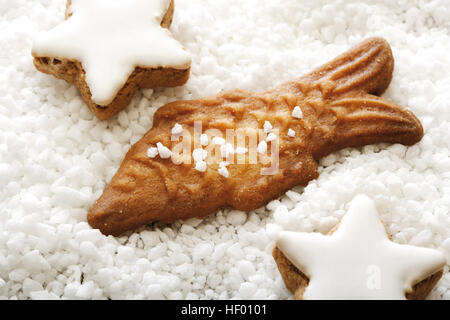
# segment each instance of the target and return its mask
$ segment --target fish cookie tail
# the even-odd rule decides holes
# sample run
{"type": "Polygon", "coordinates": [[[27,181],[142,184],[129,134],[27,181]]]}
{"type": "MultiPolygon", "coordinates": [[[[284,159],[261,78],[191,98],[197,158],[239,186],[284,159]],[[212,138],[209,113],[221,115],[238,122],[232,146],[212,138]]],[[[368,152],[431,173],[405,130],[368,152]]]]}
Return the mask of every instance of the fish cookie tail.
{"type": "Polygon", "coordinates": [[[369,38],[336,58],[328,63],[318,68],[301,79],[314,83],[331,82],[333,88],[330,94],[334,96],[342,95],[352,91],[360,91],[375,95],[381,95],[387,88],[391,82],[394,66],[394,60],[390,46],[385,39],[376,37],[377,38],[369,38]]]}

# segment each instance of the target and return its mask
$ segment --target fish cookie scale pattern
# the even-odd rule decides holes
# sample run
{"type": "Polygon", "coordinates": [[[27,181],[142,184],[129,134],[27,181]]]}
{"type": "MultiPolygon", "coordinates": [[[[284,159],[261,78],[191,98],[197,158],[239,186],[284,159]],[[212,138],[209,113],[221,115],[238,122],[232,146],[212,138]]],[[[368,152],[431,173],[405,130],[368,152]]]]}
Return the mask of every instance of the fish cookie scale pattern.
{"type": "Polygon", "coordinates": [[[424,132],[420,122],[409,110],[376,96],[383,93],[391,82],[394,63],[392,53],[387,42],[379,38],[371,38],[309,74],[262,93],[253,93],[237,90],[198,100],[173,102],[159,109],[154,115],[154,127],[130,149],[116,174],[101,196],[88,213],[88,222],[95,228],[99,228],[103,233],[117,235],[154,221],[170,222],[193,217],[205,217],[221,207],[229,206],[246,211],[258,208],[296,185],[306,185],[309,181],[318,177],[317,160],[330,153],[346,147],[354,147],[381,142],[387,142],[411,145],[421,140],[424,132]],[[267,120],[279,131],[279,171],[272,175],[261,175],[261,170],[268,166],[261,163],[253,164],[232,164],[228,167],[229,178],[219,175],[215,166],[208,167],[204,173],[194,169],[192,165],[176,165],[170,159],[152,158],[147,157],[147,149],[159,142],[171,148],[175,145],[171,141],[171,130],[177,122],[191,131],[195,121],[200,121],[205,129],[216,128],[225,136],[225,129],[248,128],[259,131],[267,120]],[[302,119],[290,116],[296,106],[301,107],[302,119]],[[125,178],[135,182],[132,190],[121,183],[125,178]],[[289,127],[297,133],[294,137],[288,136],[289,127]]]}

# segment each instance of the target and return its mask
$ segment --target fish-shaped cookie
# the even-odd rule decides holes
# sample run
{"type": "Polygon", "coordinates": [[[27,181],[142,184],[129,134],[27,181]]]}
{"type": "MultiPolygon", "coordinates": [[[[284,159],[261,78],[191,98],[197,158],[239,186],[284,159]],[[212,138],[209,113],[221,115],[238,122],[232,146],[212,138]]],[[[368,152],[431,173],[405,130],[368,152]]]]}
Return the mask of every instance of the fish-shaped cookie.
{"type": "Polygon", "coordinates": [[[389,44],[382,38],[370,38],[309,74],[266,91],[258,93],[235,90],[204,99],[174,102],[161,107],[154,115],[153,128],[129,150],[117,173],[88,213],[88,223],[105,234],[118,235],[154,221],[171,222],[176,220],[207,216],[222,207],[233,207],[239,210],[248,211],[262,206],[296,185],[304,185],[318,177],[317,160],[339,149],[383,142],[413,145],[423,138],[423,129],[420,122],[413,113],[400,106],[379,97],[387,88],[392,78],[394,62],[389,44]],[[246,133],[259,132],[260,141],[257,145],[258,162],[248,161],[255,146],[250,139],[240,150],[218,138],[214,138],[214,133],[226,136],[226,130],[236,132],[240,130],[246,133]],[[179,153],[171,152],[178,148],[181,142],[190,149],[188,159],[193,151],[195,161],[180,161],[179,153]],[[211,151],[213,145],[221,145],[219,155],[211,151]],[[209,155],[213,158],[229,156],[221,162],[209,160],[209,155]],[[199,123],[202,127],[202,136],[193,131],[199,123]],[[247,162],[236,163],[239,156],[243,156],[247,162]],[[172,137],[183,132],[181,137],[172,137]],[[266,161],[270,152],[271,160],[266,161]]]}
{"type": "Polygon", "coordinates": [[[50,30],[39,34],[33,43],[32,51],[34,66],[40,71],[64,80],[74,85],[79,89],[82,99],[98,119],[103,120],[110,118],[129,105],[138,88],[171,87],[180,86],[187,82],[190,74],[191,57],[173,37],[169,31],[174,13],[174,0],[153,0],[149,1],[135,0],[67,0],[65,20],[50,30]]]}

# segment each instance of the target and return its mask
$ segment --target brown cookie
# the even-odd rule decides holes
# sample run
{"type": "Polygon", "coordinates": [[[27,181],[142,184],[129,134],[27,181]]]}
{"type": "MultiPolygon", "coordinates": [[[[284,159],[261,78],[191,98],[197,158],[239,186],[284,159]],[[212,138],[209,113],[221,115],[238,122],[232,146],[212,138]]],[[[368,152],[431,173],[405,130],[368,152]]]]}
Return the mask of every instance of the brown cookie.
{"type": "Polygon", "coordinates": [[[340,56],[309,74],[270,90],[259,93],[254,93],[235,90],[204,99],[174,102],[161,107],[154,115],[153,128],[129,150],[118,171],[88,214],[88,223],[106,234],[117,235],[154,221],[172,222],[176,220],[207,216],[221,207],[233,207],[239,210],[248,211],[262,206],[297,185],[304,185],[318,177],[317,160],[339,149],[383,142],[411,145],[421,140],[423,131],[420,121],[411,112],[400,106],[379,97],[386,89],[391,81],[394,62],[389,45],[385,40],[372,37],[340,56]],[[192,153],[195,148],[201,148],[199,136],[194,135],[195,123],[200,123],[204,132],[208,132],[210,150],[213,136],[221,135],[225,138],[227,130],[236,132],[242,130],[249,134],[265,128],[267,135],[272,130],[274,142],[259,134],[257,163],[249,163],[255,148],[249,140],[247,146],[246,162],[239,164],[237,152],[229,158],[230,166],[209,160],[178,164],[176,158],[168,149],[176,150],[179,142],[171,139],[173,129],[180,125],[184,130],[183,139],[192,153]],[[264,154],[264,147],[270,150],[271,161],[266,161],[269,153],[264,154]],[[157,144],[162,153],[158,156],[157,144]]]}
{"type": "MultiPolygon", "coordinates": [[[[275,246],[273,250],[273,256],[286,287],[294,294],[293,298],[296,300],[302,300],[303,294],[309,282],[309,279],[289,261],[283,253],[275,246]]],[[[409,300],[422,300],[426,298],[443,275],[443,270],[441,270],[412,286],[414,291],[406,293],[406,298],[409,300]]]]}
{"type": "MultiPolygon", "coordinates": [[[[98,119],[103,120],[110,118],[126,107],[130,102],[138,88],[170,87],[174,87],[182,85],[188,81],[190,70],[190,65],[178,66],[177,67],[163,66],[154,67],[148,66],[135,66],[131,73],[123,79],[119,90],[114,93],[110,100],[106,103],[96,103],[86,79],[86,72],[81,61],[75,58],[63,57],[57,54],[49,55],[43,50],[38,51],[34,47],[32,53],[34,60],[34,65],[40,71],[54,76],[75,85],[79,90],[83,99],[88,106],[98,119]]],[[[173,17],[174,9],[174,0],[167,0],[168,6],[161,20],[160,26],[169,30],[173,17]]],[[[71,0],[68,0],[66,8],[66,21],[72,18],[73,13],[71,0]]],[[[149,20],[153,17],[149,16],[149,20]]]]}
{"type": "MultiPolygon", "coordinates": [[[[438,252],[433,250],[402,245],[395,245],[399,248],[409,248],[409,250],[419,250],[416,255],[412,251],[410,256],[419,256],[423,255],[425,261],[428,257],[430,259],[425,264],[428,268],[428,273],[424,272],[425,276],[422,278],[415,278],[412,284],[412,290],[404,292],[404,296],[410,300],[416,300],[425,299],[442,276],[445,263],[445,258],[438,252]]],[[[306,261],[298,261],[297,257],[293,258],[300,267],[298,268],[283,252],[276,244],[273,250],[273,256],[286,287],[294,294],[294,300],[302,300],[304,296],[305,291],[310,283],[310,279],[306,275],[308,268],[314,268],[306,261]]],[[[286,240],[280,243],[284,246],[288,256],[293,254],[292,250],[300,250],[300,256],[309,256],[305,253],[305,246],[307,246],[307,250],[314,250],[313,242],[307,242],[311,239],[305,236],[303,244],[299,241],[297,241],[297,245],[302,245],[297,249],[293,247],[289,247],[292,243],[291,237],[290,244],[286,245],[286,240]]],[[[376,227],[377,222],[382,224],[383,233],[392,243],[392,239],[385,225],[380,221],[375,222],[370,220],[370,218],[362,217],[360,224],[364,224],[365,222],[372,223],[369,227],[376,227]]],[[[357,291],[357,286],[352,280],[352,275],[357,272],[348,269],[345,275],[348,279],[349,287],[357,291]]],[[[330,237],[329,241],[337,241],[331,237],[341,225],[342,219],[324,238],[330,237]]],[[[347,259],[344,257],[333,259],[334,265],[329,265],[328,269],[338,269],[342,259],[347,259]]],[[[346,242],[347,245],[352,246],[359,241],[364,241],[362,238],[354,241],[346,242]]],[[[330,288],[334,288],[339,285],[338,279],[333,278],[336,283],[330,283],[330,288]]],[[[355,265],[357,260],[365,259],[351,256],[352,260],[351,265],[355,265]]],[[[320,255],[327,255],[326,249],[321,245],[320,255]]],[[[419,268],[424,266],[418,263],[410,265],[411,268],[419,268]]],[[[348,247],[342,249],[346,252],[351,252],[352,248],[348,247]]],[[[401,256],[395,257],[389,261],[394,261],[398,259],[402,260],[401,256]]],[[[368,297],[360,296],[356,299],[367,299],[368,297]]],[[[370,254],[375,256],[377,251],[373,250],[370,254]]],[[[356,212],[346,214],[361,214],[361,212],[356,212]]],[[[342,299],[346,299],[344,290],[342,299]]],[[[387,299],[387,297],[382,296],[377,298],[387,299]]],[[[316,272],[316,277],[321,276],[316,272]]],[[[404,273],[403,278],[408,278],[404,273]]],[[[370,259],[376,260],[376,258],[372,257],[370,259]]],[[[302,240],[300,236],[297,240],[302,240]]],[[[363,198],[363,201],[368,201],[363,198]]],[[[341,300],[341,297],[336,298],[341,300]]],[[[384,274],[388,272],[384,271],[384,274]]]]}

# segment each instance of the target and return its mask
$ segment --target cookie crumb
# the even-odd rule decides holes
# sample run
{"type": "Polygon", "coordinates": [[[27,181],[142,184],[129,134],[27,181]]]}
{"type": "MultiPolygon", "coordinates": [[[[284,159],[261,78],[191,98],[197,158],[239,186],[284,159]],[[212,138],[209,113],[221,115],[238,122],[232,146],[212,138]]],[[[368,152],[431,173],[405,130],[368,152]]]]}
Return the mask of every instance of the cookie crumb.
{"type": "Polygon", "coordinates": [[[258,145],[258,152],[261,154],[265,154],[267,151],[267,145],[266,141],[261,141],[258,145]]]}
{"type": "Polygon", "coordinates": [[[193,158],[195,162],[199,162],[205,160],[207,156],[208,151],[200,148],[193,150],[193,158]]]}
{"type": "Polygon", "coordinates": [[[222,161],[224,162],[220,162],[219,165],[221,167],[226,167],[230,165],[230,163],[226,161],[222,161]]]}
{"type": "Polygon", "coordinates": [[[195,165],[195,169],[200,172],[205,172],[207,168],[207,165],[205,161],[197,161],[195,165]]]}
{"type": "Polygon", "coordinates": [[[264,132],[267,133],[271,132],[273,128],[272,124],[268,121],[265,121],[264,126],[264,132]]]}
{"type": "Polygon", "coordinates": [[[147,156],[150,158],[154,158],[159,154],[158,149],[159,148],[154,147],[150,147],[147,151],[147,156]]]}
{"type": "Polygon", "coordinates": [[[181,125],[177,123],[176,123],[172,129],[172,135],[177,136],[181,135],[183,131],[183,129],[182,125],[181,125]]]}
{"type": "Polygon", "coordinates": [[[299,106],[295,106],[294,111],[293,109],[292,115],[294,118],[301,119],[303,118],[303,114],[301,108],[299,106]]]}
{"type": "Polygon", "coordinates": [[[296,133],[295,131],[289,128],[288,132],[288,136],[291,137],[295,137],[296,133]]]}
{"type": "Polygon", "coordinates": [[[223,166],[221,166],[220,168],[219,166],[218,173],[221,175],[226,178],[230,177],[229,176],[229,172],[227,168],[223,166]]]}
{"type": "Polygon", "coordinates": [[[266,141],[268,141],[268,142],[276,140],[277,136],[273,133],[271,133],[267,136],[266,141]]]}
{"type": "Polygon", "coordinates": [[[162,159],[166,159],[171,157],[172,154],[171,150],[166,147],[160,142],[157,143],[157,148],[160,156],[162,159]]]}
{"type": "Polygon", "coordinates": [[[209,143],[209,139],[207,134],[202,134],[200,137],[200,144],[203,146],[207,146],[209,143]]]}

